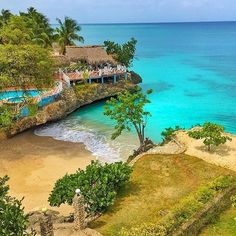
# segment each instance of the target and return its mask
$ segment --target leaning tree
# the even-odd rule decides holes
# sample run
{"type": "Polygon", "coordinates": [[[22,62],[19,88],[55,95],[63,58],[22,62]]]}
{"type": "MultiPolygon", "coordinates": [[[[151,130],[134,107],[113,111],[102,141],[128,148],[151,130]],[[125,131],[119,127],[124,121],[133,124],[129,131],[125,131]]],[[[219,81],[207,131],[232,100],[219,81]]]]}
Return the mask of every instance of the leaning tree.
{"type": "Polygon", "coordinates": [[[146,111],[145,106],[146,104],[150,103],[149,99],[147,98],[147,94],[149,94],[153,91],[149,90],[144,95],[139,89],[136,93],[132,93],[128,91],[119,94],[117,98],[112,98],[108,101],[104,108],[105,110],[104,114],[116,121],[115,130],[112,135],[111,139],[116,139],[124,130],[131,131],[132,128],[134,128],[138,136],[139,142],[139,148],[137,151],[138,153],[143,152],[147,150],[147,146],[152,143],[145,135],[145,130],[147,123],[148,117],[151,116],[150,112],[146,111]]]}

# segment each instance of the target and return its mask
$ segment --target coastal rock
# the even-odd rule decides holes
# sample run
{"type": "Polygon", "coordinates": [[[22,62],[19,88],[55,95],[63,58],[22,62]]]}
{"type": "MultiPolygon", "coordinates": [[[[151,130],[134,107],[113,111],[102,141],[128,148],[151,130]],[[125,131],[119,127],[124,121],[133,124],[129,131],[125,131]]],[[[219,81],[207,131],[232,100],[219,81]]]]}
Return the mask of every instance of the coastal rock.
{"type": "Polygon", "coordinates": [[[78,92],[75,87],[67,88],[63,90],[59,97],[56,101],[41,108],[38,112],[34,117],[25,117],[16,122],[8,131],[4,131],[0,132],[0,141],[6,139],[7,137],[11,137],[30,128],[50,122],[59,120],[65,117],[77,109],[81,107],[92,103],[96,101],[102,100],[116,95],[121,92],[127,90],[134,91],[135,84],[121,81],[114,85],[106,84],[99,84],[84,91],[84,90],[78,92]]]}
{"type": "Polygon", "coordinates": [[[0,141],[7,139],[7,135],[5,130],[4,129],[0,129],[0,141]]]}
{"type": "Polygon", "coordinates": [[[7,132],[7,136],[11,136],[10,137],[14,135],[30,128],[36,125],[36,117],[24,117],[14,124],[15,125],[11,127],[7,132]]]}
{"type": "Polygon", "coordinates": [[[142,79],[140,75],[133,71],[130,71],[130,79],[132,83],[137,84],[142,83],[142,79]]]}

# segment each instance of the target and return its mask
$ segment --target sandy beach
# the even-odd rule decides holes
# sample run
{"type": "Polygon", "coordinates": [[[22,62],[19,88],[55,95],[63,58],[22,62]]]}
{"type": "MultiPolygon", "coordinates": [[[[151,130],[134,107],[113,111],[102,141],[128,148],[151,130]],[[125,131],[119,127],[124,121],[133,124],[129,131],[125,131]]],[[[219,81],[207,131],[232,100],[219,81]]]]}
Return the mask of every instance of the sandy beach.
{"type": "MultiPolygon", "coordinates": [[[[49,207],[47,200],[56,180],[68,173],[73,173],[79,168],[84,169],[94,158],[90,152],[86,150],[83,144],[60,141],[55,140],[49,137],[41,137],[34,135],[33,130],[30,130],[0,143],[0,176],[8,175],[11,178],[9,182],[11,195],[20,198],[25,197],[23,203],[26,212],[39,209],[43,207],[49,207]]],[[[63,206],[62,207],[53,209],[65,214],[71,213],[71,207],[63,206]]]]}
{"type": "Polygon", "coordinates": [[[209,152],[203,143],[203,140],[198,140],[190,138],[186,132],[184,131],[180,131],[178,132],[177,133],[177,138],[181,143],[185,145],[187,149],[185,153],[192,156],[195,156],[205,161],[231,170],[236,171],[236,135],[231,134],[227,133],[225,134],[228,136],[233,140],[217,147],[213,147],[211,151],[209,152]]]}

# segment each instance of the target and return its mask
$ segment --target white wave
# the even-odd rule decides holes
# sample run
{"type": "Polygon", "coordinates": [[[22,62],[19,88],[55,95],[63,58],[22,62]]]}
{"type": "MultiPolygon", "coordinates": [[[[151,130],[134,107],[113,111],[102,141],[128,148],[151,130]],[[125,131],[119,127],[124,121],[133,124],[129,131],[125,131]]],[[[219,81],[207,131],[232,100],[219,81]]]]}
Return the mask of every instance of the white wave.
{"type": "Polygon", "coordinates": [[[50,124],[39,128],[35,130],[35,134],[39,136],[47,136],[52,137],[57,140],[67,141],[77,143],[82,143],[85,145],[86,149],[90,151],[99,161],[110,163],[114,162],[121,161],[119,150],[119,148],[114,147],[107,141],[105,136],[97,133],[94,130],[88,129],[78,124],[78,120],[76,126],[74,126],[72,121],[68,122],[64,121],[50,124]]]}

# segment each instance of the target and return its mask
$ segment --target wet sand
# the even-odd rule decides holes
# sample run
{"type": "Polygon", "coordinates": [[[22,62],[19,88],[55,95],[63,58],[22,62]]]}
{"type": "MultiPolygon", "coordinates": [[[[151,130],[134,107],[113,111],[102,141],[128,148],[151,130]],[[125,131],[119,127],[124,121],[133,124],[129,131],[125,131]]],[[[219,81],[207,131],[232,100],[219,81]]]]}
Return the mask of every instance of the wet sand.
{"type": "MultiPolygon", "coordinates": [[[[49,137],[41,137],[34,135],[33,131],[31,130],[18,135],[6,141],[0,142],[0,176],[8,175],[11,178],[9,182],[11,195],[20,198],[25,197],[23,203],[26,212],[39,209],[43,207],[49,207],[47,200],[56,180],[68,173],[74,173],[79,168],[84,169],[94,158],[90,152],[86,150],[83,144],[60,141],[55,140],[49,137]]],[[[67,214],[71,212],[71,207],[65,206],[58,208],[54,208],[54,210],[59,210],[62,214],[67,214]]]]}

